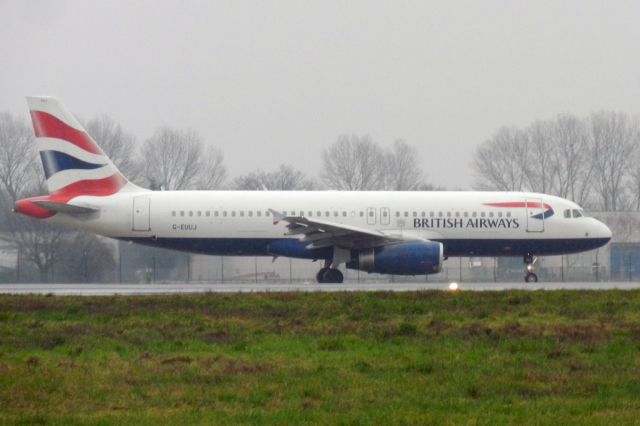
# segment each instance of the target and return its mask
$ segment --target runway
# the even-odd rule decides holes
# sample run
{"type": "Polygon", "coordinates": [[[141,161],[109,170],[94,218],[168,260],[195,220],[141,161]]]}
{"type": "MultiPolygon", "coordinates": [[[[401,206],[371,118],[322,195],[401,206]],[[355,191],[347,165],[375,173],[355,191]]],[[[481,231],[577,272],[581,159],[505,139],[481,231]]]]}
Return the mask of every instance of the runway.
{"type": "MultiPolygon", "coordinates": [[[[280,292],[318,292],[389,291],[402,292],[428,290],[451,291],[448,283],[396,283],[355,283],[333,284],[301,283],[213,283],[209,284],[183,283],[137,284],[0,284],[0,294],[29,294],[71,296],[102,296],[123,295],[127,296],[160,294],[162,295],[204,293],[257,293],[280,292]]],[[[556,282],[538,283],[468,283],[458,283],[458,291],[549,290],[606,290],[617,289],[628,290],[640,288],[640,282],[572,282],[562,283],[556,282]]]]}

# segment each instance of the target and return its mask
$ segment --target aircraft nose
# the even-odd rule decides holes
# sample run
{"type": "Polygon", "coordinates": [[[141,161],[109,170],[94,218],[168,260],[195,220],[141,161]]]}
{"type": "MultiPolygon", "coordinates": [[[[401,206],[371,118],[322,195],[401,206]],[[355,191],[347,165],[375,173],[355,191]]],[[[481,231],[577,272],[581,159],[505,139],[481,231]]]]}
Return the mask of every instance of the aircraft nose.
{"type": "Polygon", "coordinates": [[[611,240],[612,236],[612,232],[609,227],[605,224],[599,221],[598,222],[598,227],[597,234],[599,238],[603,238],[607,239],[607,241],[611,240]]]}

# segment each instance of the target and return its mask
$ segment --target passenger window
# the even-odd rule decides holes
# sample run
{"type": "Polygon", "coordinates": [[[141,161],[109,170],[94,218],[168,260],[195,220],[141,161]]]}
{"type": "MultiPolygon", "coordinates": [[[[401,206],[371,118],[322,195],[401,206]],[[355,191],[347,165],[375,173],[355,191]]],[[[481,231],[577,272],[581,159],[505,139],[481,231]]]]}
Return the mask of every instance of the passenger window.
{"type": "Polygon", "coordinates": [[[231,211],[231,216],[234,217],[236,216],[236,212],[235,211],[231,211]]]}
{"type": "Polygon", "coordinates": [[[247,212],[249,217],[252,217],[253,215],[253,211],[249,211],[247,212]]]}
{"type": "Polygon", "coordinates": [[[422,211],[421,213],[421,217],[424,217],[422,218],[426,217],[426,212],[422,211]]]}
{"type": "Polygon", "coordinates": [[[438,217],[443,217],[443,212],[439,211],[441,212],[438,212],[438,217]]]}
{"type": "Polygon", "coordinates": [[[382,212],[382,216],[386,218],[388,215],[388,214],[387,210],[383,210],[382,212]]]}
{"type": "Polygon", "coordinates": [[[493,218],[494,216],[494,212],[489,212],[489,217],[493,218]]]}
{"type": "Polygon", "coordinates": [[[193,215],[193,211],[189,211],[189,216],[192,217],[193,215]]]}
{"type": "Polygon", "coordinates": [[[257,211],[256,212],[256,216],[261,217],[262,213],[263,212],[259,210],[257,211]]]}
{"type": "Polygon", "coordinates": [[[500,219],[501,218],[503,214],[501,213],[503,212],[498,212],[497,215],[500,219]]]}
{"type": "Polygon", "coordinates": [[[334,217],[338,217],[339,213],[338,211],[334,211],[334,217]]]}
{"type": "Polygon", "coordinates": [[[176,216],[176,211],[172,211],[171,215],[174,216],[176,216]]]}
{"type": "Polygon", "coordinates": [[[417,212],[415,211],[413,211],[413,217],[417,217],[417,212]]]}
{"type": "Polygon", "coordinates": [[[300,211],[300,217],[304,217],[304,212],[302,211],[300,211]]]}
{"type": "Polygon", "coordinates": [[[458,211],[456,212],[455,213],[455,217],[459,218],[460,216],[460,212],[458,211]]]}
{"type": "Polygon", "coordinates": [[[312,217],[313,215],[312,211],[309,211],[308,213],[308,217],[312,217]]]}
{"type": "Polygon", "coordinates": [[[564,217],[567,218],[571,218],[571,210],[567,209],[565,210],[564,211],[564,217]]]}
{"type": "Polygon", "coordinates": [[[316,212],[318,217],[321,217],[322,216],[321,211],[318,211],[316,212]]]}
{"type": "Polygon", "coordinates": [[[214,211],[214,216],[217,217],[219,216],[219,212],[218,211],[214,211]]]}
{"type": "Polygon", "coordinates": [[[374,213],[372,209],[371,211],[369,211],[368,215],[370,216],[368,217],[373,217],[374,215],[374,213]]]}
{"type": "Polygon", "coordinates": [[[330,216],[330,212],[329,211],[325,211],[325,216],[328,217],[330,216]]]}
{"type": "Polygon", "coordinates": [[[200,211],[198,211],[197,214],[198,217],[201,217],[202,216],[202,212],[200,211]]]}
{"type": "Polygon", "coordinates": [[[408,217],[409,215],[407,211],[404,212],[404,217],[408,217]]]}
{"type": "Polygon", "coordinates": [[[206,216],[209,217],[210,217],[210,214],[211,212],[207,210],[205,213],[206,216]]]}
{"type": "Polygon", "coordinates": [[[180,211],[180,216],[184,216],[185,211],[184,213],[184,211],[180,211]]]}
{"type": "Polygon", "coordinates": [[[507,217],[511,217],[511,212],[507,212],[506,215],[507,217]]]}
{"type": "Polygon", "coordinates": [[[296,216],[296,212],[295,211],[291,211],[291,216],[296,216]]]}
{"type": "Polygon", "coordinates": [[[432,210],[429,214],[429,215],[432,219],[435,215],[435,214],[432,210]]]}
{"type": "Polygon", "coordinates": [[[396,217],[400,217],[400,212],[398,211],[396,211],[396,217]]]}
{"type": "Polygon", "coordinates": [[[581,210],[575,210],[574,208],[573,212],[573,216],[574,218],[578,218],[583,216],[581,212],[579,211],[581,210]]]}
{"type": "Polygon", "coordinates": [[[468,218],[469,215],[467,211],[464,212],[464,217],[467,218],[468,218]]]}
{"type": "Polygon", "coordinates": [[[223,211],[223,216],[226,217],[227,215],[227,211],[223,211]]]}
{"type": "Polygon", "coordinates": [[[472,217],[475,218],[477,217],[477,212],[475,211],[473,212],[472,213],[472,217]]]}
{"type": "Polygon", "coordinates": [[[451,212],[450,211],[446,213],[447,217],[450,218],[451,216],[451,212]]]}
{"type": "Polygon", "coordinates": [[[271,212],[270,214],[270,211],[266,210],[268,211],[265,211],[265,216],[270,216],[271,212]]]}
{"type": "Polygon", "coordinates": [[[486,213],[485,212],[481,212],[481,216],[483,219],[486,215],[486,213]]]}
{"type": "Polygon", "coordinates": [[[347,216],[347,212],[345,211],[343,211],[342,214],[343,217],[346,217],[347,216]]]}

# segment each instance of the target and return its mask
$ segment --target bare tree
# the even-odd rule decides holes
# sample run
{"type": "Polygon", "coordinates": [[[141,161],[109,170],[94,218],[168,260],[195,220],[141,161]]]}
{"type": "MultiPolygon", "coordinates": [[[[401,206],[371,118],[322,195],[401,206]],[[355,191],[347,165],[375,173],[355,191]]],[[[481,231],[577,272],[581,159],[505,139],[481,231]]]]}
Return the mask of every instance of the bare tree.
{"type": "Polygon", "coordinates": [[[529,147],[528,166],[525,170],[528,188],[535,192],[547,193],[551,192],[555,181],[556,170],[553,164],[553,145],[551,142],[552,125],[546,121],[536,121],[525,130],[526,143],[529,147]]]}
{"type": "Polygon", "coordinates": [[[627,185],[625,180],[631,177],[631,167],[640,143],[640,130],[637,121],[632,121],[626,114],[611,112],[600,112],[592,114],[589,120],[591,141],[591,151],[594,167],[593,186],[600,199],[600,207],[607,211],[617,211],[624,208],[626,203],[625,192],[627,185]]]}
{"type": "Polygon", "coordinates": [[[387,172],[387,189],[399,191],[402,190],[417,190],[424,184],[422,171],[419,162],[419,156],[415,147],[408,144],[403,140],[396,140],[391,151],[388,155],[387,172]]]}
{"type": "Polygon", "coordinates": [[[106,243],[99,237],[95,235],[82,232],[78,232],[65,239],[64,248],[65,255],[59,259],[58,266],[56,266],[56,276],[63,276],[65,282],[112,282],[115,277],[114,271],[116,266],[113,249],[113,246],[106,243]]]}
{"type": "Polygon", "coordinates": [[[480,189],[489,189],[505,191],[518,191],[527,189],[527,178],[530,174],[528,170],[528,149],[526,133],[513,127],[503,127],[490,139],[486,141],[476,149],[473,164],[476,171],[477,179],[476,186],[480,189]]]}
{"type": "Polygon", "coordinates": [[[341,190],[379,190],[384,188],[387,173],[384,152],[369,136],[341,135],[336,142],[322,153],[323,168],[321,178],[329,188],[341,190]]]}
{"type": "Polygon", "coordinates": [[[631,174],[630,186],[630,190],[632,194],[633,200],[633,207],[636,211],[640,211],[640,150],[637,150],[635,158],[634,163],[631,174]]]}
{"type": "Polygon", "coordinates": [[[198,181],[198,189],[216,189],[221,187],[227,176],[227,172],[224,163],[224,157],[222,153],[217,147],[210,146],[204,150],[204,155],[201,160],[200,175],[198,181]]]}
{"type": "Polygon", "coordinates": [[[142,172],[142,162],[136,158],[137,147],[136,140],[134,136],[125,132],[120,125],[107,115],[104,115],[90,120],[84,125],[87,132],[99,145],[122,173],[130,180],[135,182],[140,179],[142,172]]]}
{"type": "Polygon", "coordinates": [[[243,176],[237,177],[232,184],[232,189],[247,190],[260,190],[264,188],[271,190],[309,190],[313,189],[313,182],[306,177],[304,173],[288,165],[281,165],[278,170],[271,172],[266,172],[259,170],[255,171],[243,176]]]}
{"type": "Polygon", "coordinates": [[[10,230],[8,234],[10,240],[16,247],[21,257],[33,263],[37,268],[39,272],[39,278],[41,282],[48,282],[54,267],[64,253],[63,246],[70,239],[71,233],[59,226],[51,225],[41,220],[18,216],[19,215],[7,215],[10,230]]]}
{"type": "Polygon", "coordinates": [[[167,190],[194,189],[214,189],[222,184],[226,176],[226,169],[223,164],[222,154],[215,148],[206,149],[202,139],[199,134],[192,130],[183,131],[166,127],[157,130],[155,134],[145,142],[142,148],[142,156],[145,162],[144,167],[144,176],[150,182],[156,182],[167,190]]]}
{"type": "Polygon", "coordinates": [[[34,138],[32,129],[25,124],[22,120],[15,118],[9,113],[2,113],[0,116],[0,188],[7,193],[9,200],[13,202],[18,198],[19,191],[27,191],[33,188],[38,183],[37,169],[33,165],[36,158],[36,151],[34,138]]]}
{"type": "Polygon", "coordinates": [[[532,191],[549,193],[573,200],[580,204],[585,204],[589,200],[593,165],[589,153],[587,128],[584,122],[572,115],[562,114],[552,120],[535,122],[524,130],[513,128],[502,128],[490,139],[477,148],[474,159],[474,166],[477,176],[477,188],[482,189],[491,189],[507,191],[532,191]]]}
{"type": "Polygon", "coordinates": [[[579,204],[583,205],[588,201],[593,165],[589,153],[587,128],[583,121],[570,114],[559,114],[552,123],[552,131],[550,137],[552,145],[552,161],[555,178],[555,185],[552,192],[561,197],[570,199],[579,204]]]}

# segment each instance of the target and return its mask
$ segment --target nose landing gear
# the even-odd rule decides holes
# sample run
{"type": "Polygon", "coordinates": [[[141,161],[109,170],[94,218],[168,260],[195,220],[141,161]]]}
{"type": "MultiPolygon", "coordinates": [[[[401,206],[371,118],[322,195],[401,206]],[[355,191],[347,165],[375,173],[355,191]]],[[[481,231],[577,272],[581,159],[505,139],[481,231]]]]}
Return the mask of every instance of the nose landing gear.
{"type": "Polygon", "coordinates": [[[534,271],[534,266],[537,261],[537,258],[530,254],[524,255],[525,271],[525,276],[524,278],[525,282],[538,282],[538,278],[534,271]]]}

